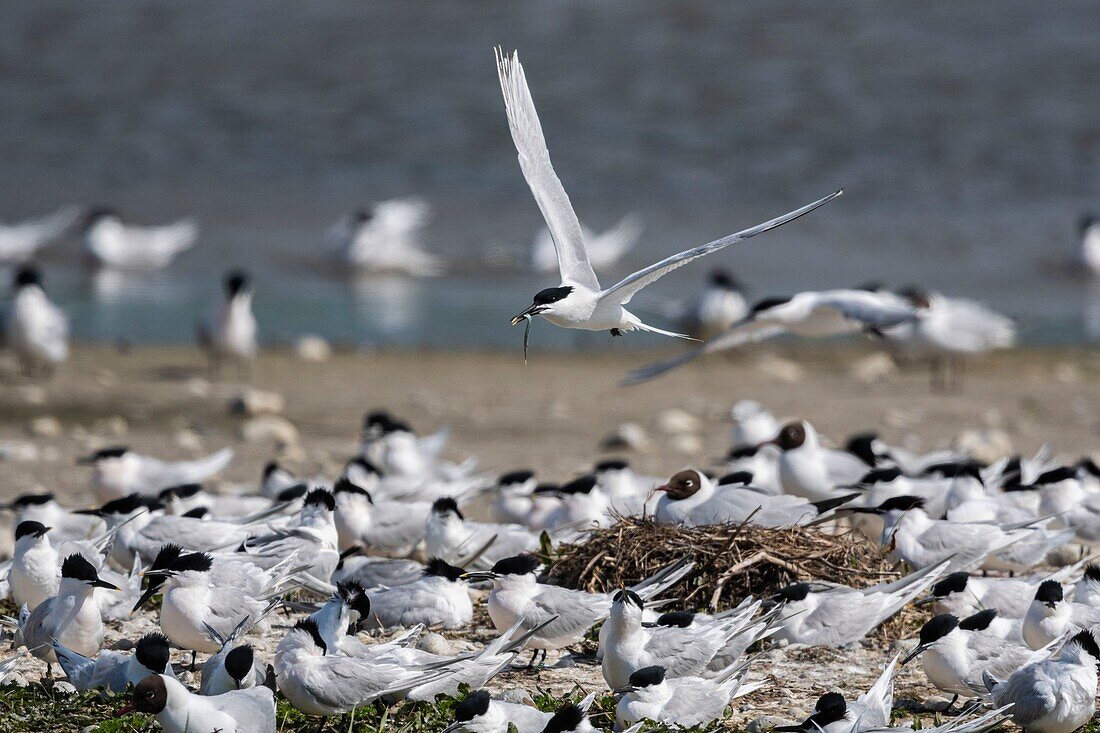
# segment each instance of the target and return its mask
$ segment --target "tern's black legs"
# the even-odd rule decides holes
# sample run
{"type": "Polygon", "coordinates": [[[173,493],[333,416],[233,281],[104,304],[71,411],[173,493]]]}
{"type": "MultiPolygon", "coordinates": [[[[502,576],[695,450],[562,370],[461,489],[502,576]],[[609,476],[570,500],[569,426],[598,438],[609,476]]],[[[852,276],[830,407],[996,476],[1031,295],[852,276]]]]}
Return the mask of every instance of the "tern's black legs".
{"type": "Polygon", "coordinates": [[[547,650],[537,650],[533,650],[532,657],[527,667],[527,671],[535,671],[540,668],[545,662],[547,655],[547,650]],[[536,665],[536,660],[539,656],[540,651],[542,655],[541,661],[536,665]]]}
{"type": "Polygon", "coordinates": [[[611,330],[610,328],[610,334],[614,337],[620,337],[623,335],[620,329],[616,328],[612,328],[611,330]]]}

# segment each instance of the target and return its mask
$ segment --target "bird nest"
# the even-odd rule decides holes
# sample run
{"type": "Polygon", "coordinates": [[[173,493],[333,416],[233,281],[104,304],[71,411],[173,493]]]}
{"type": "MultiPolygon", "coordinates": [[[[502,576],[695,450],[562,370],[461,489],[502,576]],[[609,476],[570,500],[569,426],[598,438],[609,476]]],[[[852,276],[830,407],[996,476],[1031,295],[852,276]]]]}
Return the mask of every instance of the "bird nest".
{"type": "Polygon", "coordinates": [[[694,561],[694,568],[663,596],[681,598],[687,607],[713,611],[733,606],[747,596],[764,597],[793,582],[817,580],[861,588],[900,578],[880,548],[855,531],[832,534],[813,528],[796,527],[773,529],[747,524],[721,524],[690,528],[656,523],[652,519],[623,517],[612,527],[593,531],[582,544],[560,546],[546,575],[549,582],[567,587],[606,592],[636,584],[660,569],[686,557],[694,561]]]}

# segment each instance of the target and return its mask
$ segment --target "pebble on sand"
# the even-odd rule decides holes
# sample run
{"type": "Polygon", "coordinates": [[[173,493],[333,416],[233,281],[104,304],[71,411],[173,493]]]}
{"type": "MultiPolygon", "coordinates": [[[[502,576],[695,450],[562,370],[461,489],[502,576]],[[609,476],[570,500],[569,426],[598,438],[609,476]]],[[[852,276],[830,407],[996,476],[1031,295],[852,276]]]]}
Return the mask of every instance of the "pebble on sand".
{"type": "Polygon", "coordinates": [[[299,359],[308,362],[318,363],[326,361],[331,357],[332,349],[328,342],[319,335],[310,334],[305,335],[298,339],[295,345],[295,351],[299,359]]]}
{"type": "Polygon", "coordinates": [[[277,415],[282,413],[285,408],[285,400],[279,393],[255,389],[248,389],[230,399],[228,407],[231,415],[247,417],[254,417],[262,415],[277,415]]]}
{"type": "Polygon", "coordinates": [[[246,443],[273,443],[277,445],[296,445],[299,441],[299,432],[293,424],[284,418],[274,415],[263,415],[249,419],[240,426],[240,436],[246,443]]]}
{"type": "Polygon", "coordinates": [[[27,425],[27,431],[29,435],[37,437],[46,437],[50,438],[59,436],[62,431],[62,426],[59,420],[51,416],[43,416],[32,419],[27,425]]]}

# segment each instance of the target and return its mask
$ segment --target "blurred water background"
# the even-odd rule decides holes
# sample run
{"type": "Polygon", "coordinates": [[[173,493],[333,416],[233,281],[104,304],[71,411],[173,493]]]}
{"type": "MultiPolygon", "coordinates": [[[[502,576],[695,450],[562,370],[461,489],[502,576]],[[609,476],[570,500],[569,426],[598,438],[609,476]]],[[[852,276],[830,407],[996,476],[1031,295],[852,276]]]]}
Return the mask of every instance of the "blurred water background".
{"type": "MultiPolygon", "coordinates": [[[[1020,319],[1023,341],[1042,344],[1100,339],[1100,286],[1072,274],[1078,217],[1100,206],[1100,18],[1095,0],[1042,3],[939,0],[918,3],[770,0],[719,2],[488,0],[478,1],[172,2],[7,0],[0,8],[0,218],[9,222],[69,203],[109,205],[136,222],[155,223],[193,214],[203,227],[198,246],[161,273],[134,277],[92,272],[82,265],[75,238],[52,250],[43,265],[51,293],[70,312],[78,339],[161,343],[189,340],[226,267],[245,266],[256,277],[256,312],[267,341],[313,332],[349,344],[518,347],[522,335],[506,321],[554,278],[533,276],[527,264],[529,246],[542,221],[516,163],[495,76],[491,46],[519,47],[556,167],[583,221],[598,229],[637,209],[646,221],[641,244],[605,281],[674,252],[779,214],[844,186],[846,196],[810,217],[662,280],[639,311],[691,293],[713,265],[732,268],[758,296],[877,280],[893,286],[914,283],[980,299],[1020,319]],[[450,262],[449,275],[434,279],[350,278],[327,265],[322,236],[335,217],[373,201],[416,194],[429,199],[435,213],[424,242],[450,262]]],[[[540,324],[531,338],[542,346],[580,343],[570,334],[540,324]]],[[[622,346],[657,344],[657,336],[621,339],[622,346]]]]}

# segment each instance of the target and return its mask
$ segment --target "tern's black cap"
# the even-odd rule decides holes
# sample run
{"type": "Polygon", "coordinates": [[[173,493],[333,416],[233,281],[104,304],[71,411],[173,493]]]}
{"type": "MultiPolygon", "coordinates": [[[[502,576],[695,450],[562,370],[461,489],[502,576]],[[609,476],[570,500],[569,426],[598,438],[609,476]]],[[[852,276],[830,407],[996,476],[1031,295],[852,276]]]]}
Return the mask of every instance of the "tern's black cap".
{"type": "Polygon", "coordinates": [[[992,622],[997,616],[997,609],[985,609],[974,614],[960,621],[958,625],[960,629],[971,631],[979,631],[987,629],[992,622]]]}
{"type": "Polygon", "coordinates": [[[335,511],[335,500],[332,494],[326,490],[322,489],[314,489],[307,494],[304,500],[304,506],[323,506],[329,511],[335,511]]]}
{"type": "Polygon", "coordinates": [[[431,576],[444,578],[453,582],[458,581],[465,572],[463,568],[454,566],[439,558],[433,558],[428,561],[424,572],[425,576],[431,576]]]}
{"type": "Polygon", "coordinates": [[[466,722],[485,714],[488,710],[491,700],[490,693],[485,690],[480,690],[470,694],[455,707],[455,722],[466,722]]]}
{"type": "Polygon", "coordinates": [[[154,632],[142,636],[135,644],[135,656],[138,662],[148,669],[158,674],[165,674],[170,660],[170,652],[169,641],[163,634],[154,632]]]}
{"type": "Polygon", "coordinates": [[[527,469],[521,469],[502,474],[498,480],[498,484],[502,486],[507,486],[525,483],[534,477],[534,471],[527,469]]]}
{"type": "Polygon", "coordinates": [[[725,475],[718,479],[718,486],[730,486],[735,485],[746,486],[751,485],[754,477],[752,472],[748,471],[736,471],[725,475]]]}
{"type": "Polygon", "coordinates": [[[42,505],[54,500],[55,496],[51,493],[44,493],[42,494],[23,494],[15,498],[10,505],[15,508],[21,508],[29,506],[42,505]]]}
{"type": "Polygon", "coordinates": [[[903,475],[901,469],[895,466],[882,468],[874,469],[864,474],[860,481],[861,484],[867,484],[888,483],[892,482],[903,475]]]}
{"type": "Polygon", "coordinates": [[[586,475],[564,484],[559,487],[559,493],[566,494],[590,493],[596,485],[597,481],[596,477],[592,475],[586,475]]]}
{"type": "Polygon", "coordinates": [[[811,589],[809,584],[800,582],[789,585],[779,590],[775,595],[776,599],[789,602],[800,601],[805,600],[811,589]]]}
{"type": "Polygon", "coordinates": [[[580,724],[585,716],[584,711],[576,704],[570,703],[563,706],[552,716],[543,729],[541,733],[564,733],[575,730],[580,724]]]}
{"type": "Polygon", "coordinates": [[[254,651],[251,645],[246,644],[237,647],[228,652],[224,659],[224,664],[226,671],[233,679],[237,681],[239,687],[242,682],[251,671],[254,663],[254,651]]]}
{"type": "Polygon", "coordinates": [[[607,459],[599,462],[595,464],[594,469],[595,473],[601,473],[606,471],[621,470],[629,468],[629,464],[627,461],[620,459],[607,459]]]}
{"type": "Polygon", "coordinates": [[[539,567],[541,563],[539,559],[533,555],[529,554],[522,554],[498,560],[493,566],[491,570],[494,573],[500,575],[523,575],[533,573],[539,567]]]}
{"type": "Polygon", "coordinates": [[[941,598],[948,596],[952,593],[961,592],[965,590],[970,575],[964,571],[957,571],[946,576],[931,587],[931,593],[934,597],[941,598]]]}
{"type": "Polygon", "coordinates": [[[454,513],[460,519],[466,519],[461,512],[455,499],[451,497],[442,497],[433,501],[432,512],[439,514],[454,513]]]}
{"type": "Polygon", "coordinates": [[[1052,604],[1064,600],[1064,592],[1061,584],[1053,580],[1047,580],[1042,582],[1037,590],[1034,600],[1039,602],[1052,604]]]}
{"type": "Polygon", "coordinates": [[[919,642],[921,646],[927,646],[942,638],[959,626],[959,619],[955,616],[951,614],[941,614],[933,618],[924,624],[919,633],[919,642]]]}
{"type": "Polygon", "coordinates": [[[693,611],[671,611],[663,614],[657,618],[656,623],[659,626],[670,627],[687,628],[691,626],[696,615],[693,611]]]}
{"type": "Polygon", "coordinates": [[[16,527],[15,534],[15,540],[17,541],[25,536],[32,535],[36,537],[42,537],[48,532],[48,528],[40,522],[27,520],[22,522],[16,527]]]}
{"type": "Polygon", "coordinates": [[[633,603],[635,605],[640,609],[644,609],[644,603],[640,596],[634,592],[628,589],[624,589],[616,592],[613,598],[613,602],[633,603]]]}
{"type": "Polygon", "coordinates": [[[632,673],[629,678],[629,684],[634,687],[647,687],[653,685],[661,684],[664,680],[665,676],[665,669],[660,666],[650,666],[638,670],[632,673]]]}
{"type": "Polygon", "coordinates": [[[16,289],[27,286],[36,285],[41,287],[41,278],[37,269],[29,266],[19,268],[16,273],[13,280],[13,284],[16,289]]]}
{"type": "Polygon", "coordinates": [[[1071,639],[1069,643],[1078,644],[1095,659],[1100,663],[1100,647],[1098,647],[1096,640],[1091,631],[1087,630],[1082,630],[1071,639]]]}
{"type": "Polygon", "coordinates": [[[79,554],[72,554],[63,561],[61,574],[63,578],[75,579],[87,582],[95,582],[98,578],[98,574],[94,566],[85,558],[79,554]]]}
{"type": "Polygon", "coordinates": [[[923,507],[925,503],[925,498],[914,496],[898,496],[889,498],[880,504],[878,508],[882,512],[891,511],[907,511],[923,507]]]}
{"type": "Polygon", "coordinates": [[[371,607],[368,595],[363,587],[357,581],[348,581],[337,584],[337,591],[343,601],[353,610],[359,613],[361,617],[365,619],[369,616],[371,607]]]}

